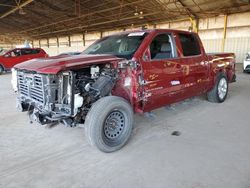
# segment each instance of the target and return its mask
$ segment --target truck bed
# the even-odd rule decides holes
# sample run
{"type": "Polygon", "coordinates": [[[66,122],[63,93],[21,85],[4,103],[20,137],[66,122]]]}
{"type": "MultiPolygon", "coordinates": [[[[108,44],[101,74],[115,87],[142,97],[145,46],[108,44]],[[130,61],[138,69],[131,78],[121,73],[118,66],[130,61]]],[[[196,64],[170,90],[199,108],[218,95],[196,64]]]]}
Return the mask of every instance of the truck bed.
{"type": "Polygon", "coordinates": [[[235,82],[236,78],[235,73],[235,54],[233,53],[207,53],[207,55],[210,63],[211,61],[212,65],[212,68],[215,72],[220,71],[224,71],[226,74],[229,82],[235,82]]]}

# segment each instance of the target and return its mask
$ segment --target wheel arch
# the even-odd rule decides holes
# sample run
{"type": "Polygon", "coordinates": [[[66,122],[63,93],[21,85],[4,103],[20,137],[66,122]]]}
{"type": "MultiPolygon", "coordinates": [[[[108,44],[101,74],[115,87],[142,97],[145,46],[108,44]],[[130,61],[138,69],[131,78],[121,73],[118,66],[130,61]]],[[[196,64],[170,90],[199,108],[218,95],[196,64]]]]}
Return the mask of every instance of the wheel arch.
{"type": "Polygon", "coordinates": [[[213,82],[213,86],[215,84],[219,75],[220,74],[224,74],[228,80],[228,77],[227,72],[224,67],[220,68],[215,71],[213,82]]]}

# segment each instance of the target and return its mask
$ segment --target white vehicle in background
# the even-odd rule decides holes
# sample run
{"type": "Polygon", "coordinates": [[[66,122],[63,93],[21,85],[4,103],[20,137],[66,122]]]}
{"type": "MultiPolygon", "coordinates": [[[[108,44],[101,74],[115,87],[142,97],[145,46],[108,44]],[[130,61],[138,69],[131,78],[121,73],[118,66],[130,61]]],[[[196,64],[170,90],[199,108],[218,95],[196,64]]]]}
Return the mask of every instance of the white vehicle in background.
{"type": "Polygon", "coordinates": [[[243,71],[249,73],[250,73],[250,53],[249,51],[246,55],[246,58],[244,60],[243,67],[243,71]]]}

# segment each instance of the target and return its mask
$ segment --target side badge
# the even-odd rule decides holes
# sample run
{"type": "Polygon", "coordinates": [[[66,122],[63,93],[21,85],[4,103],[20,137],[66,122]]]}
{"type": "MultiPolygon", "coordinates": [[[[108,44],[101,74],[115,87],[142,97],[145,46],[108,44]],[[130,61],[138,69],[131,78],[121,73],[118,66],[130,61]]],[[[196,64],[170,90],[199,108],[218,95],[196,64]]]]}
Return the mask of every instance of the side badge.
{"type": "Polygon", "coordinates": [[[180,83],[181,82],[177,80],[173,80],[172,82],[171,80],[171,85],[175,86],[173,85],[179,85],[180,83]]]}

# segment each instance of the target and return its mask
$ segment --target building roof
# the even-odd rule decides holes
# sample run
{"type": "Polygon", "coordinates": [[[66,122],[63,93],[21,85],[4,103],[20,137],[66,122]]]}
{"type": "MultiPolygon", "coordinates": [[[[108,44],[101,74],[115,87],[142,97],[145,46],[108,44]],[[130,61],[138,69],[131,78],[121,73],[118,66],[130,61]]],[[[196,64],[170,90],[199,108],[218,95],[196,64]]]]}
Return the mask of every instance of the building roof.
{"type": "Polygon", "coordinates": [[[178,20],[182,20],[191,18],[195,19],[216,16],[223,14],[227,14],[250,11],[249,0],[224,0],[220,1],[216,0],[114,0],[110,1],[104,0],[2,0],[0,4],[0,38],[3,40],[14,40],[23,38],[34,39],[38,39],[70,34],[97,31],[101,31],[118,28],[139,27],[148,24],[153,25],[162,22],[170,22],[178,20]]]}

